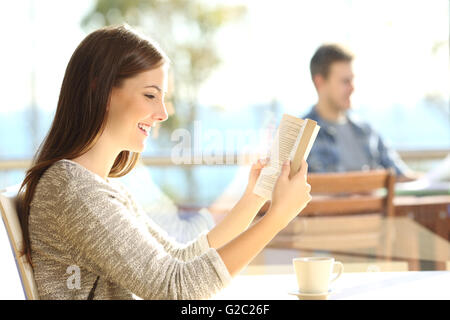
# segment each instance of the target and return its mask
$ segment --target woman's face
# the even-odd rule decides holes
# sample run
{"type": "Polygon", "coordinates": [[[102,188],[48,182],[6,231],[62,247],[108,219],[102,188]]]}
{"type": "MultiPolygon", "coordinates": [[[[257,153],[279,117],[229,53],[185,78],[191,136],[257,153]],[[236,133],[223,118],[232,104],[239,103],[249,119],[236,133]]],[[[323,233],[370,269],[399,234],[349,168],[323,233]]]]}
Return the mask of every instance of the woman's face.
{"type": "Polygon", "coordinates": [[[157,122],[165,121],[168,117],[164,102],[164,97],[167,87],[167,66],[164,65],[159,68],[144,72],[123,81],[121,88],[114,87],[111,94],[111,99],[107,108],[107,121],[105,130],[112,143],[116,144],[120,151],[124,150],[141,153],[145,147],[145,142],[150,132],[151,127],[157,122]]]}

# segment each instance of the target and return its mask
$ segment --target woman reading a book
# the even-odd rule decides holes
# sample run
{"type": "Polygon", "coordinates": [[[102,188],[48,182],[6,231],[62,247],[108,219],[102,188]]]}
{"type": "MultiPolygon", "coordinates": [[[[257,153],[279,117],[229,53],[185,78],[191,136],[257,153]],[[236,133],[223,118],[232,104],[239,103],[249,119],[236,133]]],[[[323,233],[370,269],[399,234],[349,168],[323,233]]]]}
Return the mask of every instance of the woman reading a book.
{"type": "Polygon", "coordinates": [[[306,182],[307,166],[305,161],[297,174],[289,179],[290,165],[287,161],[283,166],[272,195],[272,206],[261,220],[249,228],[250,223],[266,200],[251,192],[264,164],[260,162],[252,166],[246,191],[224,220],[208,232],[201,233],[197,239],[186,244],[178,244],[150,219],[123,185],[109,178],[124,176],[133,169],[153,125],[168,119],[164,103],[169,60],[157,44],[126,26],[114,26],[100,29],[88,35],[75,50],[65,72],[55,116],[49,132],[39,149],[19,191],[19,211],[26,246],[25,253],[32,263],[40,299],[132,299],[138,297],[145,299],[202,299],[210,297],[229,283],[266,245],[281,230],[306,206],[310,199],[310,187],[306,182]]]}

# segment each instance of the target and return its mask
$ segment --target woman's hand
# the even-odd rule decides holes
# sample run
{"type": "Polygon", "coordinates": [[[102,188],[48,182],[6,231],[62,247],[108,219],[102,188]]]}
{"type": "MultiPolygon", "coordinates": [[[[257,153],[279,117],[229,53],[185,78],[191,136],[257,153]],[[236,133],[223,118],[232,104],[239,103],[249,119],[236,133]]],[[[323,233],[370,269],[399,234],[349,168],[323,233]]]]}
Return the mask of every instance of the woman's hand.
{"type": "MultiPolygon", "coordinates": [[[[277,233],[289,223],[306,205],[311,200],[310,191],[310,187],[306,180],[307,168],[305,160],[299,172],[289,179],[290,165],[289,163],[284,164],[281,172],[274,189],[272,196],[272,206],[262,219],[261,219],[240,234],[231,236],[228,231],[230,228],[224,226],[223,233],[227,232],[227,237],[233,239],[222,246],[217,247],[217,250],[229,272],[233,277],[237,274],[275,237],[277,233]]],[[[260,176],[256,170],[253,176],[250,180],[260,176]]],[[[208,235],[208,240],[211,242],[209,235],[214,232],[214,228],[208,235]]],[[[215,239],[215,234],[211,238],[215,239]]],[[[243,213],[248,210],[242,210],[243,213]]]]}
{"type": "Polygon", "coordinates": [[[298,173],[289,180],[290,166],[290,162],[286,161],[283,165],[282,170],[273,190],[271,207],[265,216],[271,220],[281,229],[288,225],[287,224],[303,210],[311,199],[310,191],[311,187],[307,182],[307,172],[308,166],[307,162],[303,160],[301,168],[298,173]]]}

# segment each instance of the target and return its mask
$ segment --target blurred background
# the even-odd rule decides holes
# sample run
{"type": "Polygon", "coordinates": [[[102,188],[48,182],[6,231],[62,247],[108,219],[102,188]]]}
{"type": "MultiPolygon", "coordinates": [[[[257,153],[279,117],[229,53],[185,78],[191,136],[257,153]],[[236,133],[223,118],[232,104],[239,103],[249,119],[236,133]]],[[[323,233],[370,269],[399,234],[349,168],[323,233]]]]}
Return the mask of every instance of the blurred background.
{"type": "Polygon", "coordinates": [[[102,26],[126,22],[158,41],[172,60],[170,95],[167,102],[174,114],[148,140],[145,152],[141,155],[154,183],[178,205],[199,207],[211,205],[231,184],[245,187],[246,178],[237,162],[220,165],[214,164],[173,165],[171,151],[177,143],[172,136],[175,129],[183,128],[198,135],[198,149],[236,156],[260,149],[261,145],[254,141],[234,142],[228,133],[273,128],[285,112],[299,117],[307,113],[316,101],[317,96],[310,77],[309,62],[314,52],[322,43],[331,42],[345,44],[354,54],[355,91],[352,97],[353,111],[369,122],[413,169],[424,172],[429,171],[448,155],[450,148],[450,130],[449,0],[389,1],[385,0],[369,1],[335,0],[301,1],[274,0],[260,1],[217,0],[191,1],[172,0],[122,1],[87,0],[67,1],[45,0],[21,0],[4,3],[0,15],[3,34],[0,55],[1,87],[0,118],[0,189],[21,182],[33,156],[48,131],[55,112],[60,88],[67,64],[74,50],[87,34],[102,26]],[[226,144],[210,138],[215,134],[227,138],[226,144]],[[201,123],[201,131],[194,127],[195,123],[201,123]]]}

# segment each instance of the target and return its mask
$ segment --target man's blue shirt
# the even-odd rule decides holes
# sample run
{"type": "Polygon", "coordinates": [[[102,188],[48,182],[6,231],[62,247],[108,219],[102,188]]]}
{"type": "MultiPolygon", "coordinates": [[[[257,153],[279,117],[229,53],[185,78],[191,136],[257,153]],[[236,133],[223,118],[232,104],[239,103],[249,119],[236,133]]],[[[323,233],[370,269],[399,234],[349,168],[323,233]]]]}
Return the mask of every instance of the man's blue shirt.
{"type": "MultiPolygon", "coordinates": [[[[347,119],[350,126],[354,132],[355,139],[357,140],[354,147],[363,148],[363,152],[367,156],[368,162],[363,169],[394,168],[397,175],[405,175],[408,169],[406,165],[394,150],[385,145],[381,138],[368,124],[363,122],[351,115],[347,115],[347,119]]],[[[343,157],[337,143],[336,131],[330,123],[322,119],[317,112],[315,105],[309,113],[304,116],[304,119],[308,118],[316,121],[321,128],[309,155],[308,162],[309,172],[341,172],[348,171],[345,167],[342,162],[343,157]]]]}

